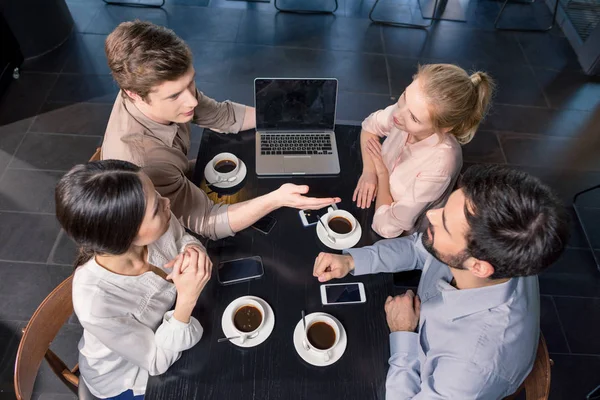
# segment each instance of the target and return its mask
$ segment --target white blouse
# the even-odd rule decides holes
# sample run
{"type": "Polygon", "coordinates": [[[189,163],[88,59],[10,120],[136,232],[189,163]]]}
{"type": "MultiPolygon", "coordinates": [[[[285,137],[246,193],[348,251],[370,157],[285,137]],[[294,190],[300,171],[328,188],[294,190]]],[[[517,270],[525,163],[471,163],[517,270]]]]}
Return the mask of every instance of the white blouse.
{"type": "MultiPolygon", "coordinates": [[[[137,395],[144,394],[149,375],[163,374],[180,356],[181,352],[194,346],[200,339],[204,330],[195,318],[191,317],[189,323],[183,323],[172,317],[173,311],[168,311],[173,307],[176,297],[176,286],[155,273],[150,271],[138,276],[125,276],[113,273],[102,267],[93,258],[75,270],[73,285],[73,303],[75,312],[84,330],[79,345],[79,365],[81,377],[93,395],[100,398],[112,397],[130,389],[137,395]]],[[[148,246],[148,262],[160,268],[174,258],[190,243],[204,248],[197,239],[186,233],[180,222],[172,215],[169,230],[155,242],[148,246]]]]}

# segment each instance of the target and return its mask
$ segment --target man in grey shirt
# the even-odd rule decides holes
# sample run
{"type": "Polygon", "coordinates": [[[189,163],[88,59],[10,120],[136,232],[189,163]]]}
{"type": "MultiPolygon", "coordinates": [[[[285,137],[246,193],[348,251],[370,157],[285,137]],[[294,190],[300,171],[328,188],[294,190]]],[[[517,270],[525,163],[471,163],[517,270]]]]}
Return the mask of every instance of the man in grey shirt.
{"type": "Polygon", "coordinates": [[[370,247],[348,250],[345,255],[319,254],[314,265],[314,274],[321,282],[344,277],[350,272],[356,275],[419,269],[423,271],[416,296],[412,291],[386,300],[385,310],[390,331],[390,364],[386,384],[386,400],[413,399],[500,399],[515,392],[533,366],[539,335],[539,289],[536,275],[555,261],[561,253],[568,238],[568,224],[565,209],[549,189],[537,179],[525,173],[499,166],[474,166],[465,172],[459,188],[450,197],[445,208],[428,211],[429,225],[425,233],[397,239],[383,240],[370,247]]]}

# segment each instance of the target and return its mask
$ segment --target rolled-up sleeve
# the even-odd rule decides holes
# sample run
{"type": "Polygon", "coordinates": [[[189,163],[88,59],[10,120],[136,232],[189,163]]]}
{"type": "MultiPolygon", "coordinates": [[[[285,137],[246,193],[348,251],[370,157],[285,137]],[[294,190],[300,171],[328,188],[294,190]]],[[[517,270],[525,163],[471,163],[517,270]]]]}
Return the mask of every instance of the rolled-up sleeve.
{"type": "Polygon", "coordinates": [[[186,227],[200,235],[214,240],[235,235],[229,224],[228,213],[228,205],[213,203],[208,197],[205,192],[188,179],[176,165],[166,162],[158,162],[145,166],[144,170],[153,182],[156,189],[161,195],[170,199],[172,213],[177,216],[186,227]]]}
{"type": "Polygon", "coordinates": [[[225,133],[238,133],[242,128],[244,120],[246,106],[227,100],[228,101],[219,102],[205,95],[196,89],[196,95],[198,102],[194,112],[193,123],[202,127],[225,133]]]}
{"type": "Polygon", "coordinates": [[[362,125],[362,129],[365,131],[376,135],[382,137],[388,136],[393,126],[391,122],[392,114],[396,104],[394,104],[384,109],[376,111],[371,114],[363,121],[362,125]]]}
{"type": "Polygon", "coordinates": [[[429,204],[436,201],[442,197],[448,188],[453,178],[446,174],[429,174],[421,173],[415,180],[412,190],[412,195],[406,195],[389,205],[383,205],[378,208],[375,213],[372,225],[372,229],[381,236],[385,238],[391,238],[399,236],[402,232],[412,230],[417,219],[429,204]]]}

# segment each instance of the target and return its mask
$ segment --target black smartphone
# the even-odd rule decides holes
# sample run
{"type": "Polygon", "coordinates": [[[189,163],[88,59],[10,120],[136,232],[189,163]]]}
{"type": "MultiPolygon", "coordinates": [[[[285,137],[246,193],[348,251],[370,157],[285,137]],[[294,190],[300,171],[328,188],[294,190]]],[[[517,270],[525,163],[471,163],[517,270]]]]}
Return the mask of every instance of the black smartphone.
{"type": "Polygon", "coordinates": [[[270,216],[265,216],[254,223],[252,226],[255,229],[266,235],[270,232],[275,225],[277,221],[274,217],[270,216]]]}
{"type": "Polygon", "coordinates": [[[253,257],[245,258],[222,262],[219,264],[217,272],[218,280],[222,285],[226,285],[243,282],[255,279],[258,279],[264,275],[264,271],[261,257],[257,256],[253,257]]]}

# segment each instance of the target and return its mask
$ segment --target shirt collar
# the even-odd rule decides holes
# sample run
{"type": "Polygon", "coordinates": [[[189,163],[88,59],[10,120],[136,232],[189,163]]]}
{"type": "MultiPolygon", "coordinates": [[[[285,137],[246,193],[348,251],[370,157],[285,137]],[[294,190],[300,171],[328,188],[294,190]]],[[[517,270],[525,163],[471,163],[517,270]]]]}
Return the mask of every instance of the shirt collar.
{"type": "Polygon", "coordinates": [[[437,282],[438,287],[442,296],[446,310],[445,313],[451,321],[471,314],[497,307],[507,302],[513,294],[517,286],[518,278],[513,278],[504,283],[480,288],[458,290],[442,279],[437,282]]]}
{"type": "Polygon", "coordinates": [[[147,131],[145,134],[155,137],[163,142],[166,146],[172,147],[174,139],[178,131],[179,127],[177,123],[171,123],[167,125],[161,124],[150,119],[138,109],[130,99],[122,97],[120,92],[118,98],[122,98],[123,105],[127,113],[139,123],[145,127],[147,131]]]}

